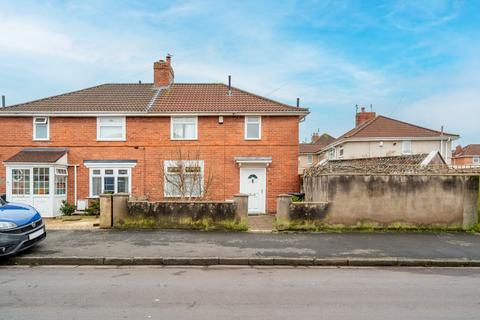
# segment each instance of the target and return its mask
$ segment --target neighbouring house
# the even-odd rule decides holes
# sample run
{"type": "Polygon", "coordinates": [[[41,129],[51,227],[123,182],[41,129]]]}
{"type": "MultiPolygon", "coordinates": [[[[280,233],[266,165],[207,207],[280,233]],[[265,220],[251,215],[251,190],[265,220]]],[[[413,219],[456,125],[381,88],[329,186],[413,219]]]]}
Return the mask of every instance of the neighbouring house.
{"type": "Polygon", "coordinates": [[[322,152],[328,152],[328,158],[333,160],[342,159],[349,159],[418,154],[427,154],[433,151],[438,151],[445,160],[447,164],[451,164],[452,155],[451,146],[453,141],[458,139],[459,135],[434,130],[379,115],[374,112],[366,112],[364,107],[356,115],[356,127],[341,136],[322,150],[322,152]]]}
{"type": "Polygon", "coordinates": [[[459,144],[456,148],[453,154],[453,165],[458,166],[480,166],[480,144],[470,144],[462,148],[459,144]]]}
{"type": "Polygon", "coordinates": [[[320,135],[317,133],[313,133],[311,139],[311,143],[300,143],[299,148],[299,162],[298,173],[302,175],[306,168],[307,169],[316,164],[325,157],[325,152],[321,153],[320,151],[335,140],[335,138],[326,133],[320,135]]]}
{"type": "Polygon", "coordinates": [[[187,189],[190,197],[214,200],[228,200],[238,193],[249,194],[248,213],[275,213],[277,194],[299,191],[298,160],[299,148],[298,137],[299,123],[308,113],[308,109],[287,105],[231,86],[219,83],[175,83],[171,59],[168,55],[166,60],[159,60],[153,64],[153,83],[133,83],[103,84],[89,88],[29,102],[0,108],[0,162],[0,177],[6,177],[6,182],[0,185],[0,193],[7,193],[7,200],[34,205],[45,217],[58,216],[61,200],[84,205],[87,199],[93,199],[104,193],[127,193],[153,200],[182,198],[187,189]]]}
{"type": "Polygon", "coordinates": [[[310,176],[312,173],[333,174],[400,174],[422,172],[440,172],[448,170],[448,166],[438,151],[433,151],[428,154],[416,154],[395,156],[377,157],[349,159],[325,160],[307,172],[310,176]]]}

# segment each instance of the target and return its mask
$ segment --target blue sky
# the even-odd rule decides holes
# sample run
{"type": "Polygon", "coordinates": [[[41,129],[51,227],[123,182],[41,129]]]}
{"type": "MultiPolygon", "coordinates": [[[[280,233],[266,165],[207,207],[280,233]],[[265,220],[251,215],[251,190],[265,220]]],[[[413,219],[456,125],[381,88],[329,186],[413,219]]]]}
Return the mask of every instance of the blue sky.
{"type": "Polygon", "coordinates": [[[172,53],[177,82],[225,82],[230,73],[235,86],[291,104],[300,96],[302,106],[310,107],[311,113],[301,127],[301,140],[307,139],[313,131],[327,132],[337,137],[354,125],[355,104],[371,106],[377,113],[437,129],[444,125],[447,131],[460,134],[462,144],[480,142],[480,1],[360,1],[89,1],[0,1],[0,93],[7,96],[8,105],[108,82],[152,82],[152,62],[172,53]]]}

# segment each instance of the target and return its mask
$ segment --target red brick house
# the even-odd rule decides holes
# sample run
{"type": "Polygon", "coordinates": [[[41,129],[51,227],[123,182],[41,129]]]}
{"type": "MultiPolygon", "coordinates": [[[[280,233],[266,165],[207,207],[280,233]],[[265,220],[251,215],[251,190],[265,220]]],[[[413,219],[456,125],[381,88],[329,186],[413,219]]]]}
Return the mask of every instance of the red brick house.
{"type": "MultiPolygon", "coordinates": [[[[82,90],[6,107],[0,109],[0,162],[0,176],[6,179],[0,186],[0,193],[6,193],[8,200],[33,204],[46,216],[56,216],[62,199],[73,203],[95,197],[104,192],[124,192],[154,200],[177,197],[163,174],[175,174],[179,169],[170,167],[171,163],[185,160],[184,171],[201,172],[203,184],[203,176],[212,176],[208,199],[225,200],[240,192],[249,193],[249,213],[274,213],[277,194],[299,190],[298,165],[298,149],[299,121],[309,113],[307,109],[287,105],[224,84],[186,83],[174,83],[174,74],[169,55],[166,60],[154,62],[154,82],[133,84],[104,84],[82,90]],[[195,151],[198,156],[192,166],[189,159],[179,159],[179,150],[186,153],[195,151]]],[[[202,196],[202,190],[198,190],[196,196],[202,196]]]]}
{"type": "Polygon", "coordinates": [[[464,147],[461,147],[459,144],[456,148],[453,155],[453,165],[462,166],[480,166],[480,144],[471,144],[464,147]]]}

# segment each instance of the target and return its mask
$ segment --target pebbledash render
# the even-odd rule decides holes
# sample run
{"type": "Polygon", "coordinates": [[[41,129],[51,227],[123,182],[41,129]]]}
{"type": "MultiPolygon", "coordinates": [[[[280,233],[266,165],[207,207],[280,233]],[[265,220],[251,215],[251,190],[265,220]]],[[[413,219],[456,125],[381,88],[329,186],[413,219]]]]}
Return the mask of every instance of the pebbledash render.
{"type": "MultiPolygon", "coordinates": [[[[0,162],[0,194],[6,193],[8,200],[32,204],[46,217],[60,215],[59,208],[63,199],[84,208],[87,200],[106,192],[125,192],[151,200],[174,199],[179,196],[164,175],[178,173],[178,167],[200,173],[202,188],[208,177],[208,198],[212,200],[228,200],[238,193],[249,194],[249,213],[274,213],[276,209],[276,198],[279,194],[299,191],[298,162],[299,121],[308,114],[308,109],[286,105],[224,84],[212,83],[175,83],[170,56],[154,63],[154,83],[106,84],[30,102],[0,108],[0,162]]],[[[203,190],[195,190],[193,196],[202,196],[203,190]]]]}

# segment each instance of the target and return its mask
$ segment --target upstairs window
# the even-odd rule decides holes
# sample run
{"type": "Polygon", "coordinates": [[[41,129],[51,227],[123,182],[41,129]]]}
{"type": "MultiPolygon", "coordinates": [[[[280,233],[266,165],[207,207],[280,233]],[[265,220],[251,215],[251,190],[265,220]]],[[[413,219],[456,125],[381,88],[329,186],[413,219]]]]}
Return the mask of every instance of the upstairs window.
{"type": "Polygon", "coordinates": [[[259,116],[246,116],[245,119],[245,139],[248,140],[260,140],[261,138],[261,117],[259,116]]]}
{"type": "Polygon", "coordinates": [[[49,140],[49,118],[47,117],[34,117],[33,122],[33,139],[36,140],[49,140]]]}
{"type": "Polygon", "coordinates": [[[198,118],[196,117],[171,117],[171,140],[196,140],[197,136],[198,118]]]}
{"type": "Polygon", "coordinates": [[[97,117],[97,140],[102,141],[126,141],[126,121],[125,117],[97,117]]]}
{"type": "Polygon", "coordinates": [[[341,159],[343,158],[344,154],[344,150],[343,146],[340,146],[339,149],[339,153],[338,157],[341,159]]]}
{"type": "Polygon", "coordinates": [[[403,141],[402,142],[402,154],[410,154],[412,153],[411,146],[411,141],[407,140],[403,141]]]}
{"type": "Polygon", "coordinates": [[[480,164],[480,157],[473,157],[472,159],[472,163],[475,164],[480,164]]]}

